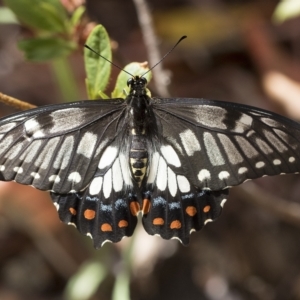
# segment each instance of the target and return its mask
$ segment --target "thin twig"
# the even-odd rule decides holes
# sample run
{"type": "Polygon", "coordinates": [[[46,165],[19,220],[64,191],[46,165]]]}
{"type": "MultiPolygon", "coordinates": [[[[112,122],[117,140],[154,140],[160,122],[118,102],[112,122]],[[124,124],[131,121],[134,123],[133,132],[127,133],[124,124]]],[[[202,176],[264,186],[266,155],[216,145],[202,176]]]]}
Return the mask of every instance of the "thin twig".
{"type": "MultiPolygon", "coordinates": [[[[157,39],[155,34],[154,29],[152,18],[146,0],[133,0],[137,11],[138,19],[140,24],[144,42],[147,49],[149,59],[149,63],[150,67],[154,65],[161,59],[161,55],[159,49],[157,39]]],[[[166,72],[164,71],[161,63],[157,67],[152,70],[153,74],[153,79],[158,93],[163,97],[169,97],[169,92],[167,88],[167,79],[166,72]]]]}
{"type": "Polygon", "coordinates": [[[34,108],[36,108],[36,106],[23,101],[17,99],[4,94],[0,92],[0,102],[1,102],[7,105],[11,106],[20,110],[26,110],[34,108]]]}

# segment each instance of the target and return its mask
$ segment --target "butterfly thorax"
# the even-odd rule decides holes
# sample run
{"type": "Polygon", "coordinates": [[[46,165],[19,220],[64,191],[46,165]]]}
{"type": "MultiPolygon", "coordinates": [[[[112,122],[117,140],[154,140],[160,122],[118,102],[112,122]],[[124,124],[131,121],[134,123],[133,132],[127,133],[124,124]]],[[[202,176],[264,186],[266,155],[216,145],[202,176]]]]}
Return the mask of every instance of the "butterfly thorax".
{"type": "Polygon", "coordinates": [[[130,148],[129,155],[129,162],[132,175],[134,179],[140,187],[145,176],[147,169],[148,161],[147,138],[146,140],[147,130],[147,123],[150,98],[146,95],[146,91],[145,86],[147,82],[144,78],[134,77],[128,83],[131,89],[129,94],[126,100],[128,104],[129,110],[130,119],[129,126],[130,148]]]}

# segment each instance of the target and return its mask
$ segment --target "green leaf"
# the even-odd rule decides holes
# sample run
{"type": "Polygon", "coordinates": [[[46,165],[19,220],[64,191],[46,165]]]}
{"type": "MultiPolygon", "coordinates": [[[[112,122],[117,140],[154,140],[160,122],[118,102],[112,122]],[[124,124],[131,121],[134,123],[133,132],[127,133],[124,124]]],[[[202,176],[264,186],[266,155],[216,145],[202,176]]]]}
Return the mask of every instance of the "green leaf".
{"type": "Polygon", "coordinates": [[[72,51],[76,48],[76,44],[72,42],[66,40],[55,38],[35,38],[31,39],[21,40],[18,45],[20,49],[24,51],[25,55],[28,60],[37,61],[43,61],[63,57],[68,55],[72,51]]]}
{"type": "Polygon", "coordinates": [[[104,93],[105,92],[99,91],[98,94],[101,99],[109,99],[109,96],[104,93]]]}
{"type": "MultiPolygon", "coordinates": [[[[84,52],[84,56],[85,66],[87,77],[87,88],[90,99],[94,99],[98,98],[99,91],[104,91],[107,86],[110,75],[111,69],[111,64],[104,59],[100,57],[85,47],[84,52]]],[[[98,25],[93,29],[86,42],[87,45],[107,59],[111,61],[112,56],[109,37],[106,31],[102,25],[98,25]]]]}
{"type": "Polygon", "coordinates": [[[59,0],[49,0],[45,1],[37,0],[4,0],[4,2],[16,15],[18,19],[26,25],[36,30],[42,30],[50,32],[63,33],[68,33],[69,29],[67,25],[68,17],[67,12],[61,4],[59,0]]]}
{"type": "Polygon", "coordinates": [[[77,26],[86,10],[87,9],[83,6],[79,6],[74,12],[72,15],[70,22],[72,27],[73,27],[77,26]]]}
{"type": "Polygon", "coordinates": [[[0,24],[19,24],[19,23],[15,15],[9,8],[5,7],[0,7],[0,24]]]}
{"type": "Polygon", "coordinates": [[[282,0],[277,6],[274,12],[273,16],[273,20],[278,23],[283,22],[289,19],[294,18],[300,15],[300,1],[298,0],[282,0]]]}
{"type": "MultiPolygon", "coordinates": [[[[129,87],[127,86],[127,82],[130,77],[127,73],[121,71],[117,79],[116,85],[114,90],[112,93],[112,98],[124,98],[129,92],[129,87]]],[[[145,66],[145,63],[139,63],[135,62],[127,65],[124,69],[125,70],[134,76],[140,76],[147,72],[149,70],[148,66],[145,66]]],[[[150,72],[144,76],[147,80],[149,84],[152,77],[152,73],[150,72]]]]}

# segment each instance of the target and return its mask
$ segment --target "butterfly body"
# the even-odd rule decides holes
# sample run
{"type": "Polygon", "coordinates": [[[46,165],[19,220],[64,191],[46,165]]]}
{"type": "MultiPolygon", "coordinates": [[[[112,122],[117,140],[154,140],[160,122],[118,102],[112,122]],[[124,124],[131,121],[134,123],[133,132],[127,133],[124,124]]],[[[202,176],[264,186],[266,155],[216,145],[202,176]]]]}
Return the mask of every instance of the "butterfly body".
{"type": "Polygon", "coordinates": [[[132,236],[137,222],[137,216],[141,211],[144,228],[150,235],[159,235],[166,239],[176,238],[188,245],[190,233],[199,230],[208,222],[215,220],[220,214],[228,195],[228,188],[248,180],[268,175],[300,172],[300,124],[281,116],[248,106],[202,99],[175,98],[169,99],[148,97],[146,93],[146,80],[142,77],[133,77],[129,82],[131,90],[126,99],[97,100],[47,106],[16,114],[0,119],[0,180],[7,181],[13,180],[43,190],[49,191],[62,221],[77,227],[80,232],[92,238],[97,249],[106,242],[118,242],[125,236],[132,236]]]}

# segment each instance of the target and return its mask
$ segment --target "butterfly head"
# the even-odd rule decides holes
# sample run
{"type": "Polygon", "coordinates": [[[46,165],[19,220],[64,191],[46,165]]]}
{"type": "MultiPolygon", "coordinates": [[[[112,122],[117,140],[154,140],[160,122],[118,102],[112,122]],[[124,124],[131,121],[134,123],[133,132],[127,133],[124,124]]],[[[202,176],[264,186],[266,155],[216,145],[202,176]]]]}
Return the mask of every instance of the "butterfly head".
{"type": "Polygon", "coordinates": [[[146,94],[146,89],[147,81],[145,77],[138,76],[134,76],[134,77],[128,79],[127,84],[130,88],[130,94],[134,94],[138,96],[138,95],[142,95],[146,94]]]}

